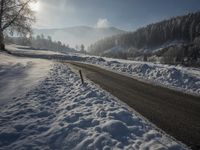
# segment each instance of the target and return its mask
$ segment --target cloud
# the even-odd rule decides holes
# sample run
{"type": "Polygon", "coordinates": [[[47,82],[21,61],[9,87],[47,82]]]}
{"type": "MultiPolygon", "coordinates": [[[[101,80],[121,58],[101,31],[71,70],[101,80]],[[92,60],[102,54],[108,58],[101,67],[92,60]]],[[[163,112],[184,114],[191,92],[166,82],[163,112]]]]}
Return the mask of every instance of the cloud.
{"type": "Polygon", "coordinates": [[[96,28],[97,27],[98,28],[107,28],[111,25],[110,24],[107,18],[99,18],[97,22],[96,28]]]}

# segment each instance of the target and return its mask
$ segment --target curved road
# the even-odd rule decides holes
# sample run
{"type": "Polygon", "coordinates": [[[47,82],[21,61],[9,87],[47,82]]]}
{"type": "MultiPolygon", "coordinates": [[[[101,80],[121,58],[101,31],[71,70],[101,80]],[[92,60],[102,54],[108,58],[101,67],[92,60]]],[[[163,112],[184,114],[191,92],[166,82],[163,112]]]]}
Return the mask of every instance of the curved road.
{"type": "Polygon", "coordinates": [[[190,147],[195,150],[200,149],[200,98],[172,90],[162,87],[153,85],[139,81],[129,77],[125,76],[91,65],[81,64],[83,63],[69,62],[77,69],[82,69],[83,75],[114,95],[134,109],[160,128],[177,139],[181,141],[190,147]]]}

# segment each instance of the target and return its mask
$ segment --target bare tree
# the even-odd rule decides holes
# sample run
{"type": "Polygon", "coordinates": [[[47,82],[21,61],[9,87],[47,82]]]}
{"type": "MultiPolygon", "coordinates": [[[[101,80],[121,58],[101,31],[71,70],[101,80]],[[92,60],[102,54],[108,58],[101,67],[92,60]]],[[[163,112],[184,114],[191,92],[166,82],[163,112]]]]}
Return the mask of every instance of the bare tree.
{"type": "Polygon", "coordinates": [[[5,31],[11,33],[15,32],[26,35],[26,34],[31,33],[31,25],[35,20],[34,13],[31,9],[29,4],[32,2],[34,2],[37,0],[0,0],[0,48],[1,50],[5,50],[4,37],[4,33],[5,31]]]}

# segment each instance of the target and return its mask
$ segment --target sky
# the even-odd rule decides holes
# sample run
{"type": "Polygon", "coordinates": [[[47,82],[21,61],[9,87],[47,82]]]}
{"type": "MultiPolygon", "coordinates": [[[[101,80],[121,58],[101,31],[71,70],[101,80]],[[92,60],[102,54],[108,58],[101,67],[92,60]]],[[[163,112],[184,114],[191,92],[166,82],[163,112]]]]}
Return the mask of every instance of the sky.
{"type": "Polygon", "coordinates": [[[37,6],[36,10],[36,17],[37,21],[34,26],[36,28],[62,28],[76,26],[89,26],[101,28],[106,27],[113,26],[124,30],[131,31],[135,30],[140,27],[166,19],[170,18],[174,16],[184,15],[188,13],[193,12],[200,11],[200,0],[38,0],[37,6]]]}

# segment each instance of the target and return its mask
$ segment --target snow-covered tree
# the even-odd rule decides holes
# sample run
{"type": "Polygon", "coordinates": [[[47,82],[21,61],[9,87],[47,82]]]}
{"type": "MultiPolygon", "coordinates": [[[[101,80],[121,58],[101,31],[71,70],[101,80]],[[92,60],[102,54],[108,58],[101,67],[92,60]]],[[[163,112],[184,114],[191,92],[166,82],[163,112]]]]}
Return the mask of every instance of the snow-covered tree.
{"type": "Polygon", "coordinates": [[[7,31],[11,33],[15,32],[14,31],[21,34],[27,34],[31,32],[31,25],[35,20],[34,13],[31,9],[29,4],[32,2],[37,1],[35,0],[0,0],[0,49],[3,50],[5,49],[4,38],[4,32],[7,31]]]}

